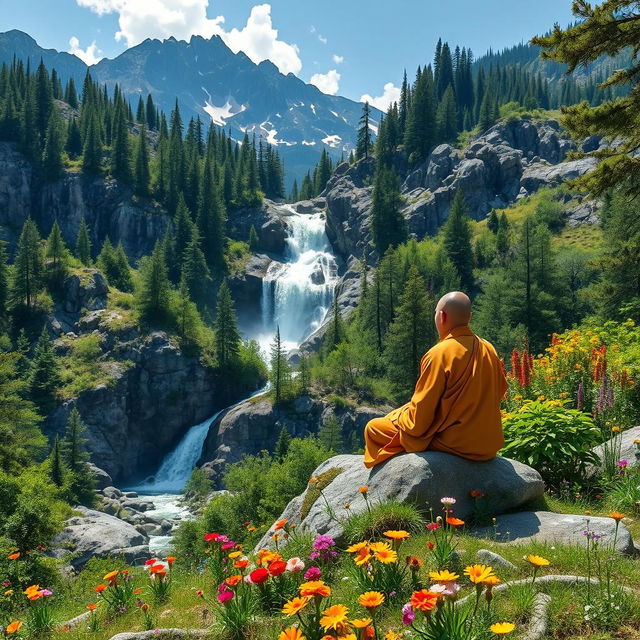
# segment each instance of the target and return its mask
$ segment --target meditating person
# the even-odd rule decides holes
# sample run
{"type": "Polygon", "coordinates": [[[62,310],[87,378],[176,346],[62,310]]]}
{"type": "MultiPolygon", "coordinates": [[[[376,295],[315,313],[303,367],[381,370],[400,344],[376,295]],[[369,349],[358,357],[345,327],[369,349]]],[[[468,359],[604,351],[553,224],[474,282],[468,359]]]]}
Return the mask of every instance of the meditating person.
{"type": "Polygon", "coordinates": [[[507,387],[503,365],[492,345],[474,334],[468,326],[471,318],[471,302],[465,293],[451,292],[442,297],[436,306],[435,323],[440,340],[422,357],[419,376],[411,401],[384,417],[372,419],[365,427],[365,466],[370,468],[402,452],[440,451],[477,461],[491,460],[504,444],[501,419],[500,404],[507,387]]]}

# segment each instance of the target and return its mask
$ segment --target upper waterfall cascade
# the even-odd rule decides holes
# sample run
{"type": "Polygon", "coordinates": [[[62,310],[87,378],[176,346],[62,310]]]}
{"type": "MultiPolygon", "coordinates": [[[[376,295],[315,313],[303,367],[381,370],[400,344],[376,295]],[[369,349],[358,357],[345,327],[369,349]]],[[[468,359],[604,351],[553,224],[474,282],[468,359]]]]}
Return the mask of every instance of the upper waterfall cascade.
{"type": "Polygon", "coordinates": [[[264,333],[273,335],[278,326],[283,343],[289,347],[296,347],[321,325],[331,304],[334,290],[338,277],[338,269],[325,228],[325,216],[323,212],[309,215],[299,214],[289,205],[282,205],[288,233],[284,258],[284,262],[272,262],[263,281],[262,308],[262,323],[264,333]]]}
{"type": "MultiPolygon", "coordinates": [[[[287,348],[295,348],[321,325],[331,305],[338,276],[338,267],[325,231],[325,218],[322,212],[310,215],[299,214],[289,205],[280,205],[287,227],[288,234],[283,261],[272,261],[263,283],[261,343],[271,342],[277,325],[280,330],[282,341],[287,348]]],[[[144,494],[180,493],[186,484],[201,455],[203,446],[211,425],[223,411],[219,411],[203,422],[190,428],[176,447],[164,459],[153,479],[130,488],[144,494]]],[[[266,388],[256,392],[253,396],[264,393],[266,388]]]]}

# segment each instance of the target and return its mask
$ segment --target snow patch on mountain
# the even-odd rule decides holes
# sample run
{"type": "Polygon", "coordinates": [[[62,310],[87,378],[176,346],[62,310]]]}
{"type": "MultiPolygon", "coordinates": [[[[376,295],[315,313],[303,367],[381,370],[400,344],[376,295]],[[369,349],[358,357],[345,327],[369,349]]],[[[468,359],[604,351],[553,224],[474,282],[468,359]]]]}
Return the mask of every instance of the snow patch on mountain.
{"type": "Polygon", "coordinates": [[[331,134],[333,135],[328,135],[324,138],[322,140],[323,143],[330,147],[335,148],[339,147],[342,140],[341,136],[335,134],[331,134]]]}
{"type": "Polygon", "coordinates": [[[207,99],[203,108],[206,113],[210,116],[214,124],[221,126],[225,126],[228,120],[247,109],[247,105],[238,105],[232,97],[228,96],[224,105],[222,106],[218,106],[214,105],[210,94],[204,86],[202,89],[207,95],[207,99]]]}

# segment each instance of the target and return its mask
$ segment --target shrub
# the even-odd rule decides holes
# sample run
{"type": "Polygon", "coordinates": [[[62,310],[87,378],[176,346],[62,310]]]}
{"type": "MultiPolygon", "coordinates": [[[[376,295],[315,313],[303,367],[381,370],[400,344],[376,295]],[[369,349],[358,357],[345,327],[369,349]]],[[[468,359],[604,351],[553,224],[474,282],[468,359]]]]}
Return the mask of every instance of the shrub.
{"type": "Polygon", "coordinates": [[[543,401],[538,400],[525,403],[516,413],[507,414],[503,423],[506,443],[501,452],[504,456],[512,458],[534,467],[551,483],[555,485],[563,481],[578,481],[584,477],[587,465],[597,463],[597,457],[590,449],[599,442],[600,431],[595,425],[591,417],[579,411],[567,408],[559,401],[543,401]]]}
{"type": "Polygon", "coordinates": [[[184,489],[185,494],[198,500],[203,500],[212,491],[212,484],[211,480],[205,471],[200,468],[195,468],[192,472],[188,481],[184,489]]]}
{"type": "Polygon", "coordinates": [[[383,533],[388,530],[404,530],[412,533],[416,533],[422,530],[424,525],[424,520],[417,507],[411,504],[394,501],[389,501],[372,506],[370,510],[351,516],[345,524],[344,529],[345,538],[351,542],[355,542],[377,538],[381,538],[383,533]]]}

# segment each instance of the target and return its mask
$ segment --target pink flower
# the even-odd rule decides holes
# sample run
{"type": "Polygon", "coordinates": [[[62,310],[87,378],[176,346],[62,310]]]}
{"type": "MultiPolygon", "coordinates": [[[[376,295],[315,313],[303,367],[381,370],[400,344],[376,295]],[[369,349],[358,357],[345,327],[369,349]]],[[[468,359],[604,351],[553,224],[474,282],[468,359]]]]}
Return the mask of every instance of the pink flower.
{"type": "Polygon", "coordinates": [[[287,562],[286,570],[293,573],[298,572],[304,570],[305,566],[304,562],[298,557],[292,557],[287,562]]]}
{"type": "Polygon", "coordinates": [[[233,541],[229,541],[223,544],[222,543],[221,549],[223,550],[227,550],[231,549],[235,547],[235,543],[233,541]]]}
{"type": "Polygon", "coordinates": [[[402,619],[403,625],[407,626],[411,624],[415,618],[415,614],[410,603],[406,603],[402,608],[402,612],[403,616],[402,619]]]}
{"type": "Polygon", "coordinates": [[[308,569],[304,575],[304,578],[308,581],[312,581],[319,580],[321,576],[321,570],[317,567],[312,567],[308,569]]]}
{"type": "Polygon", "coordinates": [[[253,584],[253,582],[249,574],[246,574],[243,579],[245,583],[249,585],[253,584]]]}
{"type": "Polygon", "coordinates": [[[234,595],[233,591],[226,590],[218,594],[217,598],[219,603],[225,603],[231,600],[234,596],[234,595]]]}
{"type": "Polygon", "coordinates": [[[429,531],[433,531],[438,530],[441,526],[440,524],[436,522],[437,523],[431,523],[426,525],[426,527],[429,531]]]}
{"type": "Polygon", "coordinates": [[[431,586],[429,590],[435,593],[439,593],[445,596],[456,597],[461,588],[457,583],[453,582],[445,582],[443,583],[438,583],[431,586]]]}
{"type": "Polygon", "coordinates": [[[42,597],[47,597],[52,595],[52,591],[48,589],[44,589],[39,592],[42,597]]]}

